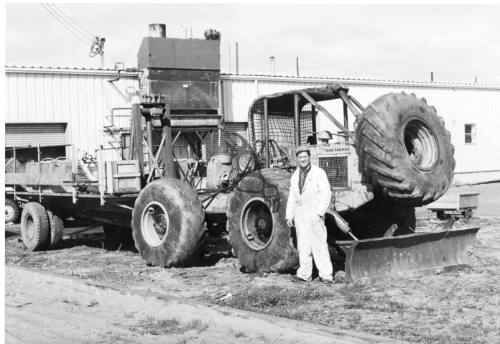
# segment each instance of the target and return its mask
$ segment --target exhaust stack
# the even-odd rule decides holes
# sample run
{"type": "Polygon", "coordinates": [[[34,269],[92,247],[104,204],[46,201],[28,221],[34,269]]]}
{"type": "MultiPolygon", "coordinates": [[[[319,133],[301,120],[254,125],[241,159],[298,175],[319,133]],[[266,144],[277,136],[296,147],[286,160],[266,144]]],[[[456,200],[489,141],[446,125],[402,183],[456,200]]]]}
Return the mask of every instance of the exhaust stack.
{"type": "Polygon", "coordinates": [[[149,24],[149,37],[164,38],[166,38],[166,25],[164,24],[149,24]]]}

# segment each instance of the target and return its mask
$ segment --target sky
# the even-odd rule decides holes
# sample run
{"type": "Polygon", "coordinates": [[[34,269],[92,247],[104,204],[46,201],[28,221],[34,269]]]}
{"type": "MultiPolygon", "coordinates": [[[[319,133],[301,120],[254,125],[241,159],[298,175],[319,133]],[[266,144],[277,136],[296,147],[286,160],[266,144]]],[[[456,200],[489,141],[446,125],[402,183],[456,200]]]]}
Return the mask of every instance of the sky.
{"type": "MultiPolygon", "coordinates": [[[[136,55],[142,38],[148,35],[148,23],[165,23],[168,37],[184,38],[192,30],[192,38],[203,38],[203,30],[213,28],[221,32],[221,68],[223,73],[235,73],[235,42],[239,47],[239,74],[270,74],[271,70],[269,57],[274,55],[276,75],[296,75],[296,57],[299,57],[300,76],[425,81],[429,81],[433,71],[435,81],[474,83],[476,77],[479,84],[500,84],[500,5],[445,4],[441,5],[373,4],[350,5],[321,3],[311,4],[300,3],[284,4],[209,4],[205,3],[169,4],[97,4],[60,3],[56,6],[88,33],[105,37],[104,68],[113,68],[115,62],[123,62],[126,67],[137,67],[136,55]]],[[[89,58],[90,42],[83,42],[61,24],[39,3],[8,3],[6,7],[5,64],[11,66],[78,67],[99,68],[101,64],[99,57],[89,58]]]]}

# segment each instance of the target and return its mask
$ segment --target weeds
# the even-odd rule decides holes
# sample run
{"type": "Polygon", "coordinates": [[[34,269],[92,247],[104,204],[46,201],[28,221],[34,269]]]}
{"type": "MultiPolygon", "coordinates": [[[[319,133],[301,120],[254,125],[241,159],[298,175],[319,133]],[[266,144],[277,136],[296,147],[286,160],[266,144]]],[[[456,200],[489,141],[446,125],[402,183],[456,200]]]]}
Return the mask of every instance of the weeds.
{"type": "Polygon", "coordinates": [[[130,327],[129,328],[131,331],[140,333],[142,335],[147,334],[152,335],[181,334],[190,331],[195,331],[199,333],[203,332],[207,330],[209,326],[205,323],[199,320],[193,320],[185,324],[181,324],[178,320],[174,318],[170,319],[159,320],[149,317],[130,327]]]}
{"type": "Polygon", "coordinates": [[[261,286],[263,287],[252,288],[236,292],[233,297],[225,302],[224,304],[235,308],[244,309],[251,309],[255,308],[262,309],[266,309],[276,307],[280,307],[303,304],[305,302],[322,298],[333,296],[334,294],[330,292],[325,293],[308,287],[290,289],[277,286],[261,286]]]}

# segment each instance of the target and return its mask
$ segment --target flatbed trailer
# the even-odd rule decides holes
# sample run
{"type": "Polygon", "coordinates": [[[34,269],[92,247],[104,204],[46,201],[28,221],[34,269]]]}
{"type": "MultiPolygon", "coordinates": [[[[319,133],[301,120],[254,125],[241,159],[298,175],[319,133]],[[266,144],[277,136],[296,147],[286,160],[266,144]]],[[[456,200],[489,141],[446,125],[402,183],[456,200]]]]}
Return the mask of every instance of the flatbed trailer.
{"type": "Polygon", "coordinates": [[[443,196],[436,201],[428,205],[428,209],[436,213],[439,219],[443,219],[447,217],[458,217],[469,218],[473,215],[473,210],[477,209],[478,205],[478,199],[479,193],[471,191],[454,191],[443,194],[443,196]]]}

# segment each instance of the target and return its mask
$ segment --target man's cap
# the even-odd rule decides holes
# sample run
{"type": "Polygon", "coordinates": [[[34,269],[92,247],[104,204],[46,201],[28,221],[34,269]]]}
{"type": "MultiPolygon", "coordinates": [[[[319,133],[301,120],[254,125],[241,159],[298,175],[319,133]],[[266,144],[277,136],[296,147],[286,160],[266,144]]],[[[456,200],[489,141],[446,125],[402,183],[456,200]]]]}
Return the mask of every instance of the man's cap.
{"type": "Polygon", "coordinates": [[[297,147],[297,148],[295,152],[296,157],[297,156],[301,153],[303,152],[307,152],[310,156],[310,150],[309,146],[301,146],[297,147]]]}

